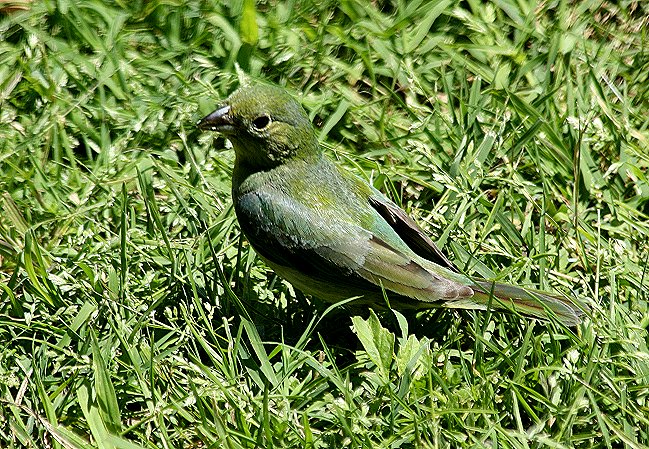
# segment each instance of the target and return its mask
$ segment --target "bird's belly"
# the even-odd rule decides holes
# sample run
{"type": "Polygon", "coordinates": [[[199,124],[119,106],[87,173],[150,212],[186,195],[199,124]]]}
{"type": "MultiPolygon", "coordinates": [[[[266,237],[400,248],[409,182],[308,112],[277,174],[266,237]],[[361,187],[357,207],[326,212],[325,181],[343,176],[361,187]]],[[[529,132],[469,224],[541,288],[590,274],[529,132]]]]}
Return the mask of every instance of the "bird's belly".
{"type": "Polygon", "coordinates": [[[279,264],[261,254],[259,250],[255,249],[258,255],[276,274],[290,283],[297,289],[306,294],[314,296],[324,301],[334,303],[355,297],[359,298],[354,304],[374,303],[381,295],[377,286],[365,280],[350,273],[345,273],[333,264],[329,267],[324,266],[319,270],[313,270],[305,266],[305,271],[292,267],[279,264]]]}

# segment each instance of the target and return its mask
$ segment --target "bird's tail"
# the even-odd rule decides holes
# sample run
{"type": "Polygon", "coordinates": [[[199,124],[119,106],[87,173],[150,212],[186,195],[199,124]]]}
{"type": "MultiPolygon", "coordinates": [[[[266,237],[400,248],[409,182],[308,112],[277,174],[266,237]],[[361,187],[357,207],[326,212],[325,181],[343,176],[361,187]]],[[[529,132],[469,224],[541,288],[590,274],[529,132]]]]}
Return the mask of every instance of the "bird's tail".
{"type": "Polygon", "coordinates": [[[537,290],[480,280],[476,282],[482,290],[475,288],[475,294],[471,299],[482,305],[511,311],[546,320],[551,316],[557,319],[567,326],[574,326],[580,323],[584,311],[571,301],[553,294],[537,290]]]}

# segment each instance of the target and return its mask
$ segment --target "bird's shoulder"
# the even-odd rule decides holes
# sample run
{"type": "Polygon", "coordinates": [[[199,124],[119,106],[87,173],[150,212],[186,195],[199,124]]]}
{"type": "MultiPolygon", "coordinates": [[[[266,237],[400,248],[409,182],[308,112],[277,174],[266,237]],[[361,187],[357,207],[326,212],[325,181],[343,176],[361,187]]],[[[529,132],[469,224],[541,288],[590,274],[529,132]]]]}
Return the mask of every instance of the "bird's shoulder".
{"type": "Polygon", "coordinates": [[[359,231],[358,218],[361,201],[354,199],[357,195],[346,186],[335,166],[325,160],[316,164],[297,162],[289,164],[283,164],[271,170],[250,174],[233,186],[233,199],[239,222],[247,235],[280,240],[286,245],[312,246],[327,245],[332,241],[352,236],[356,237],[359,231]]]}
{"type": "Polygon", "coordinates": [[[359,220],[362,216],[370,214],[371,208],[367,201],[371,192],[369,186],[365,186],[354,178],[349,177],[327,158],[322,158],[315,161],[298,160],[283,164],[270,170],[250,174],[233,185],[233,195],[235,206],[246,207],[250,205],[260,206],[262,202],[267,208],[278,208],[290,214],[312,214],[324,220],[359,220]]]}

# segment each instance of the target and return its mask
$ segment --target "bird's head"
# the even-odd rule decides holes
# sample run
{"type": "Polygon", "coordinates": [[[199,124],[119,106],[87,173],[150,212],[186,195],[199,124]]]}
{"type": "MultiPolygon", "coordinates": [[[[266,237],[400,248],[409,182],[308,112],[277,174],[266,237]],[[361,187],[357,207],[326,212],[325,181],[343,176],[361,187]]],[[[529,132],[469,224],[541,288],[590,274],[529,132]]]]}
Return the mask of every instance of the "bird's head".
{"type": "Polygon", "coordinates": [[[312,126],[306,113],[299,103],[284,90],[278,87],[259,84],[242,86],[222,103],[219,108],[198,122],[200,129],[222,132],[232,143],[239,161],[254,169],[262,170],[274,167],[292,159],[304,159],[319,155],[320,149],[312,126]]]}

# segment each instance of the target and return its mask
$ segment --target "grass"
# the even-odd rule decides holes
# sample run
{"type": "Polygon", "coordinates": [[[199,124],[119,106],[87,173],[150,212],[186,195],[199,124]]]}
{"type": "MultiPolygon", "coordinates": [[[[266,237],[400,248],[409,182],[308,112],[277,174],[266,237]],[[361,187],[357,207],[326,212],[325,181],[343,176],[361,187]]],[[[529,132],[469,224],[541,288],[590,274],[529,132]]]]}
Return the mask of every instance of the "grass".
{"type": "Polygon", "coordinates": [[[0,13],[0,404],[0,446],[8,448],[399,447],[649,447],[649,313],[647,302],[649,243],[649,119],[649,56],[646,32],[649,9],[644,2],[415,1],[411,2],[232,2],[60,2],[27,3],[26,9],[0,13]],[[397,312],[352,317],[345,307],[329,309],[301,295],[267,269],[240,235],[228,193],[233,157],[222,137],[196,132],[195,122],[237,86],[236,64],[248,75],[281,84],[300,97],[331,157],[366,178],[404,207],[466,272],[539,286],[578,297],[591,308],[586,321],[575,330],[495,313],[438,310],[405,317],[397,312]]]}

